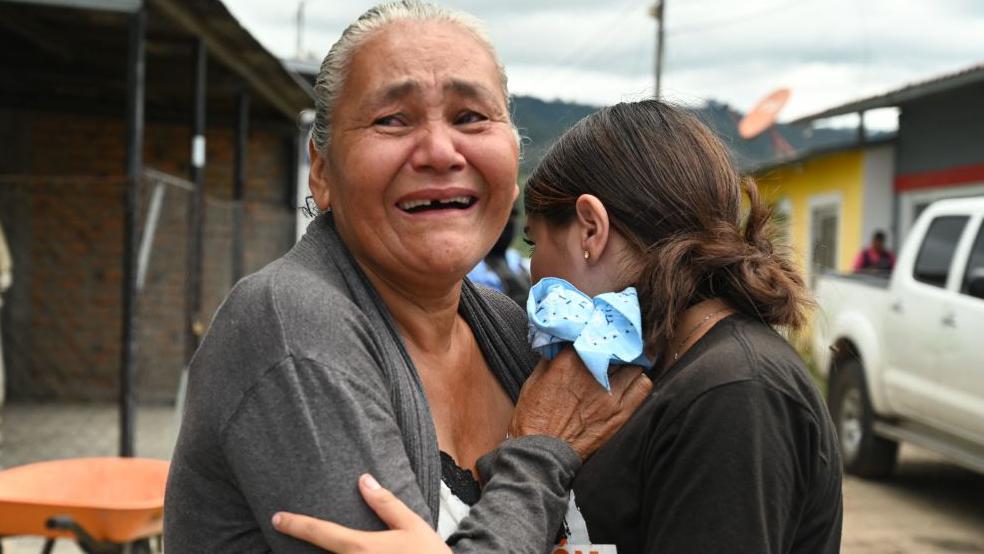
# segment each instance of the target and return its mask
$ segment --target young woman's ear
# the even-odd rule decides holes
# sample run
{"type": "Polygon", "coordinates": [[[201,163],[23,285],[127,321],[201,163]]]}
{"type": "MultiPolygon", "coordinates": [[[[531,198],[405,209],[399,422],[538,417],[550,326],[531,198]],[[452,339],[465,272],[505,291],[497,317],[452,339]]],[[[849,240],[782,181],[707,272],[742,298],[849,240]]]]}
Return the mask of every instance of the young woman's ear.
{"type": "Polygon", "coordinates": [[[611,228],[607,211],[603,204],[595,195],[583,194],[576,199],[575,207],[576,219],[578,226],[579,238],[585,259],[589,264],[593,260],[599,260],[609,244],[611,228]]]}
{"type": "Polygon", "coordinates": [[[309,141],[308,146],[308,152],[311,163],[309,174],[309,187],[314,201],[320,211],[327,211],[330,207],[330,189],[327,176],[327,160],[320,154],[315,146],[313,141],[309,141]]]}

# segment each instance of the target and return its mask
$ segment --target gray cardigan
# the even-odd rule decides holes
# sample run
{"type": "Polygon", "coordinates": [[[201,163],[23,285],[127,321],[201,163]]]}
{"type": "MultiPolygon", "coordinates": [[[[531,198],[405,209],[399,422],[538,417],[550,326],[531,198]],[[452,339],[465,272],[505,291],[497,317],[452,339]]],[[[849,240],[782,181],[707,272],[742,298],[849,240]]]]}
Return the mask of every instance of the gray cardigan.
{"type": "MultiPolygon", "coordinates": [[[[363,501],[356,487],[359,474],[371,473],[432,525],[436,525],[441,474],[436,434],[419,378],[386,308],[336,234],[329,214],[313,220],[301,241],[283,257],[238,283],[220,308],[190,366],[186,409],[168,480],[165,502],[164,537],[168,552],[313,552],[317,549],[276,532],[269,521],[280,510],[307,514],[359,529],[385,528],[363,501]]],[[[546,436],[510,439],[479,462],[486,482],[481,498],[448,542],[455,552],[546,552],[565,512],[569,487],[581,461],[566,443],[546,436]]],[[[514,401],[535,360],[526,343],[526,315],[505,296],[464,283],[460,311],[471,326],[488,363],[514,401]]]]}

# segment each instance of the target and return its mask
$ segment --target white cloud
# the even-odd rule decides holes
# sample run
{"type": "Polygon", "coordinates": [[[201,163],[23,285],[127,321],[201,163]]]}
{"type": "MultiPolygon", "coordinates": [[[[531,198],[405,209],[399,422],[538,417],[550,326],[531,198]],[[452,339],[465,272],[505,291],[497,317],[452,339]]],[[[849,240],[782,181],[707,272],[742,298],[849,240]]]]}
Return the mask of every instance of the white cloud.
{"type": "Polygon", "coordinates": [[[602,72],[565,67],[517,64],[507,67],[510,89],[515,94],[536,96],[546,100],[561,100],[598,105],[609,104],[625,100],[635,100],[651,96],[654,88],[652,77],[648,75],[629,77],[602,72]]]}
{"type": "MultiPolygon", "coordinates": [[[[664,91],[674,100],[692,104],[711,98],[725,101],[742,110],[748,110],[756,100],[777,86],[789,86],[794,93],[782,119],[795,117],[984,60],[984,2],[977,0],[760,0],[666,0],[667,52],[663,80],[664,91]]],[[[468,11],[485,21],[505,63],[514,92],[602,105],[651,94],[655,23],[646,13],[653,0],[621,0],[613,3],[590,0],[446,0],[443,4],[468,11]]],[[[276,3],[265,0],[226,0],[231,10],[275,55],[294,55],[296,2],[276,3]]],[[[374,3],[365,1],[338,2],[307,0],[304,47],[321,57],[347,24],[374,3]]]]}

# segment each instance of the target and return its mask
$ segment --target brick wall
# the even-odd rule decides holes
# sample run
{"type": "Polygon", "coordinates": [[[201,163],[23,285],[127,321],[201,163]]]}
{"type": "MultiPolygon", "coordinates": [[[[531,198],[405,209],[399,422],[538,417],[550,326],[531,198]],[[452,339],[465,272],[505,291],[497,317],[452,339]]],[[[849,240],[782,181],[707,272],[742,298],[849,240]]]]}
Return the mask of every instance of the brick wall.
{"type": "MultiPolygon", "coordinates": [[[[119,366],[121,272],[124,127],[121,119],[58,113],[0,113],[0,123],[11,123],[0,135],[0,149],[18,148],[18,155],[0,157],[0,219],[6,230],[15,262],[14,285],[5,297],[2,331],[7,365],[7,392],[10,399],[71,399],[100,400],[116,398],[119,366]]],[[[138,388],[142,401],[172,400],[184,359],[184,305],[186,272],[188,192],[167,185],[144,287],[139,299],[138,388]]],[[[244,224],[246,271],[254,271],[286,251],[292,245],[294,215],[286,203],[290,161],[286,135],[254,127],[250,134],[244,224]]],[[[232,130],[216,126],[207,130],[205,259],[203,281],[203,309],[206,322],[231,286],[232,130]]],[[[185,125],[149,123],[146,131],[145,164],[183,178],[188,175],[189,131],[185,125]]],[[[145,209],[155,182],[146,182],[143,191],[145,209]]]]}

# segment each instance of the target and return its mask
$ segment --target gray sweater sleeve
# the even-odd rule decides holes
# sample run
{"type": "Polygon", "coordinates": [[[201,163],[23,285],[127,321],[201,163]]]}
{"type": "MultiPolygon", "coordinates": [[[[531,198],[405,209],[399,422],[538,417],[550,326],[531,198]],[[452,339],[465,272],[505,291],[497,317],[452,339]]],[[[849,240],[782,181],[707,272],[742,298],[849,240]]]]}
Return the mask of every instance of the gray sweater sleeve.
{"type": "Polygon", "coordinates": [[[558,439],[544,436],[529,436],[508,440],[478,461],[480,472],[488,479],[480,500],[473,507],[447,542],[454,552],[509,552],[524,553],[549,552],[554,544],[554,537],[560,528],[567,507],[570,487],[581,462],[580,458],[568,444],[558,439]],[[523,537],[533,539],[524,542],[523,537]]]}
{"type": "Polygon", "coordinates": [[[230,470],[268,545],[274,552],[304,552],[317,550],[274,530],[270,524],[273,513],[281,510],[311,515],[357,529],[378,530],[386,528],[364,502],[357,488],[357,478],[363,473],[370,473],[418,513],[426,514],[428,510],[411,467],[384,388],[350,376],[360,365],[355,359],[339,360],[339,367],[328,367],[310,359],[288,359],[267,373],[240,406],[222,438],[222,451],[230,470]]]}
{"type": "MultiPolygon", "coordinates": [[[[379,530],[386,528],[365,503],[357,489],[358,475],[369,472],[427,521],[432,520],[418,477],[412,470],[387,384],[380,371],[379,353],[361,316],[342,303],[292,305],[295,321],[278,329],[278,315],[266,289],[249,281],[232,294],[218,314],[192,364],[188,402],[169,477],[165,509],[165,536],[169,552],[316,552],[316,548],[276,532],[269,521],[277,510],[303,513],[358,529],[379,530]],[[301,344],[317,344],[318,348],[307,355],[301,344]]],[[[580,461],[564,442],[544,436],[510,440],[486,458],[489,480],[481,498],[450,543],[456,552],[541,552],[549,545],[565,511],[568,488],[580,461]]]]}
{"type": "MultiPolygon", "coordinates": [[[[411,470],[386,395],[346,376],[345,372],[322,367],[309,360],[287,361],[270,371],[245,401],[227,430],[222,445],[227,461],[271,548],[277,552],[306,552],[310,548],[273,530],[269,522],[274,512],[281,510],[304,513],[355,528],[373,530],[385,528],[361,498],[356,485],[359,474],[369,472],[425,519],[427,508],[411,470]]],[[[482,460],[483,472],[490,476],[481,498],[448,542],[455,553],[530,553],[548,550],[566,508],[569,486],[581,461],[565,442],[547,437],[527,437],[509,440],[482,460]]]]}

